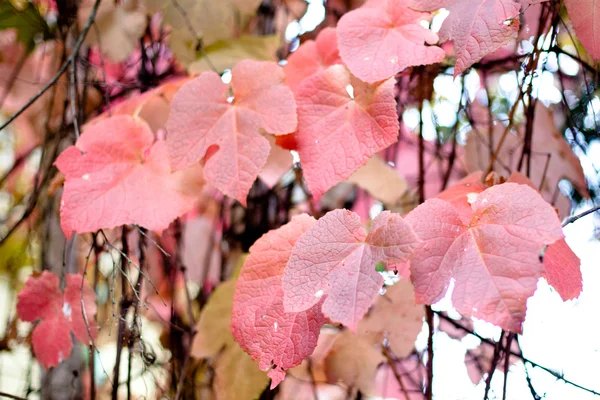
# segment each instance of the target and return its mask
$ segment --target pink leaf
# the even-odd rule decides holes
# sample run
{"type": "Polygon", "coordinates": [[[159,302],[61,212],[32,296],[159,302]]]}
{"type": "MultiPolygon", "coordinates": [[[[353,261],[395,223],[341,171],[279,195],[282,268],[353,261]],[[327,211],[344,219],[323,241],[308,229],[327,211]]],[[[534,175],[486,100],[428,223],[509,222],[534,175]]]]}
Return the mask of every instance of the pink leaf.
{"type": "Polygon", "coordinates": [[[338,52],[336,30],[333,28],[324,28],[318,35],[314,41],[310,40],[305,42],[294,52],[288,58],[287,63],[284,68],[286,76],[286,83],[295,91],[303,80],[316,73],[325,69],[329,66],[342,63],[338,52]]]}
{"type": "Polygon", "coordinates": [[[320,330],[325,320],[318,303],[304,311],[296,312],[285,312],[283,302],[284,293],[280,281],[296,240],[316,222],[313,218],[303,214],[294,218],[287,224],[262,236],[251,248],[237,281],[233,304],[231,328],[234,337],[243,349],[251,355],[254,360],[259,360],[259,368],[265,371],[271,369],[269,375],[272,379],[273,388],[285,377],[285,370],[299,364],[315,350],[320,330]]]}
{"type": "Polygon", "coordinates": [[[494,186],[480,193],[472,204],[473,215],[468,224],[461,220],[459,210],[450,203],[437,199],[430,199],[409,214],[406,219],[424,242],[411,261],[411,278],[415,286],[417,301],[430,304],[443,297],[452,277],[456,281],[452,299],[455,308],[463,315],[477,317],[514,332],[520,332],[526,309],[526,302],[536,289],[537,281],[544,271],[538,257],[544,246],[551,244],[563,237],[561,225],[553,208],[541,198],[539,194],[528,186],[509,183],[494,186]]]}
{"type": "Polygon", "coordinates": [[[361,225],[360,216],[347,210],[335,210],[328,213],[315,224],[296,242],[282,279],[285,311],[298,312],[309,309],[325,299],[322,304],[323,313],[332,320],[344,324],[354,331],[358,322],[367,311],[378,294],[384,279],[375,269],[377,261],[392,262],[401,262],[407,260],[420,242],[408,224],[397,214],[393,214],[388,211],[382,213],[373,222],[371,233],[367,236],[361,225]]]}
{"type": "Polygon", "coordinates": [[[371,83],[389,78],[408,67],[436,63],[443,60],[445,53],[441,48],[433,46],[425,46],[438,43],[438,36],[433,32],[422,27],[419,22],[428,18],[430,14],[414,11],[408,7],[408,0],[371,0],[362,7],[346,14],[340,19],[338,26],[338,43],[341,57],[353,74],[362,80],[371,83]]]}
{"type": "Polygon", "coordinates": [[[450,13],[444,22],[440,31],[440,39],[444,41],[453,40],[457,58],[454,76],[458,75],[487,55],[492,53],[508,43],[519,32],[519,20],[520,4],[512,0],[411,0],[412,4],[415,9],[426,11],[434,11],[440,8],[446,8],[450,13]]]}
{"type": "Polygon", "coordinates": [[[481,181],[482,171],[478,171],[472,173],[455,184],[437,195],[436,198],[447,201],[457,208],[462,219],[466,224],[471,219],[473,212],[471,205],[474,200],[478,197],[478,194],[485,190],[486,186],[481,181]]]}
{"type": "Polygon", "coordinates": [[[296,138],[304,177],[314,197],[318,198],[331,187],[347,178],[360,167],[366,164],[372,155],[396,142],[399,128],[393,89],[393,79],[374,85],[367,84],[352,76],[346,68],[340,65],[336,65],[319,72],[304,81],[297,91],[298,114],[299,122],[296,138]]]}
{"type": "Polygon", "coordinates": [[[146,122],[133,117],[121,115],[106,119],[88,127],[78,140],[75,146],[70,146],[57,158],[56,165],[66,178],[61,205],[61,226],[68,238],[74,231],[79,233],[92,232],[100,229],[111,228],[125,224],[136,224],[158,232],[166,229],[173,220],[193,208],[195,197],[190,194],[184,194],[182,190],[189,190],[189,185],[183,183],[184,173],[171,173],[166,145],[162,140],[155,141],[154,135],[146,122]]]}
{"type": "Polygon", "coordinates": [[[59,280],[56,275],[47,271],[36,277],[32,276],[27,281],[23,290],[18,294],[17,313],[23,321],[33,322],[39,319],[40,323],[34,327],[32,338],[33,349],[37,359],[44,368],[55,366],[69,357],[72,349],[72,344],[70,332],[74,333],[76,338],[85,344],[90,340],[90,333],[94,338],[96,334],[94,319],[96,312],[95,294],[86,282],[82,285],[82,276],[78,274],[66,274],[66,284],[64,295],[59,289],[59,280]],[[87,326],[83,314],[81,303],[82,299],[84,303],[87,320],[87,326]]]}
{"type": "Polygon", "coordinates": [[[565,0],[565,6],[569,15],[578,38],[585,48],[595,61],[600,61],[600,27],[598,23],[598,19],[600,14],[600,0],[565,0]]]}
{"type": "Polygon", "coordinates": [[[240,61],[233,69],[231,87],[234,97],[229,99],[229,88],[215,72],[206,72],[183,86],[174,97],[167,125],[168,134],[167,143],[172,164],[175,169],[182,169],[204,160],[206,180],[223,193],[236,199],[245,205],[248,192],[267,160],[270,146],[266,138],[261,135],[261,130],[274,134],[286,134],[294,131],[297,125],[296,108],[292,91],[283,84],[285,77],[282,69],[274,62],[240,61]]]}
{"type": "Polygon", "coordinates": [[[580,268],[580,260],[563,239],[558,241],[547,248],[544,257],[544,267],[545,269],[544,276],[549,284],[556,290],[564,301],[574,299],[578,297],[582,290],[582,276],[580,268]]]}

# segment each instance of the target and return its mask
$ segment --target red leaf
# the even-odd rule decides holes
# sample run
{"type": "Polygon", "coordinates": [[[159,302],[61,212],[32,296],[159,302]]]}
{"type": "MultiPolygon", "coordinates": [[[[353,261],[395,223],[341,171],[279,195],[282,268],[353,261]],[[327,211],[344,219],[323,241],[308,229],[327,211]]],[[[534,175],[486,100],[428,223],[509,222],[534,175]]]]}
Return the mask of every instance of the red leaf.
{"type": "Polygon", "coordinates": [[[547,248],[544,257],[544,265],[545,271],[544,276],[547,281],[559,294],[564,301],[574,299],[578,297],[582,290],[582,276],[580,268],[580,260],[563,239],[558,241],[547,248]]]}
{"type": "Polygon", "coordinates": [[[342,63],[338,52],[336,30],[333,28],[324,28],[318,35],[314,41],[310,40],[305,42],[294,52],[288,58],[284,70],[286,74],[286,83],[295,91],[303,80],[316,73],[325,69],[329,66],[342,63]]]}
{"type": "Polygon", "coordinates": [[[300,364],[302,360],[312,354],[317,344],[320,330],[325,320],[318,303],[305,311],[297,312],[284,312],[281,278],[296,240],[317,221],[305,214],[294,218],[287,224],[262,236],[251,248],[237,281],[233,304],[231,328],[234,337],[243,349],[251,355],[254,360],[259,360],[259,367],[265,371],[273,368],[269,375],[272,379],[272,389],[285,377],[285,370],[300,364]]]}
{"type": "Polygon", "coordinates": [[[598,15],[600,15],[600,0],[565,0],[565,6],[569,15],[578,38],[585,48],[595,61],[600,61],[600,27],[598,24],[598,15]]]}
{"type": "Polygon", "coordinates": [[[428,18],[430,14],[414,11],[408,7],[408,0],[371,0],[362,7],[346,14],[340,19],[338,26],[338,37],[339,49],[341,57],[353,74],[362,80],[371,83],[389,78],[408,67],[436,63],[443,60],[445,53],[441,48],[433,46],[425,46],[438,43],[438,36],[433,32],[422,27],[419,22],[428,18]]]}
{"type": "Polygon", "coordinates": [[[177,169],[182,169],[205,159],[205,175],[208,181],[223,193],[236,199],[245,205],[248,192],[265,163],[269,154],[270,144],[261,134],[261,130],[274,134],[285,134],[295,131],[297,124],[296,107],[291,90],[283,84],[285,76],[282,69],[276,63],[245,60],[240,62],[233,68],[231,86],[234,96],[233,100],[228,99],[229,87],[221,81],[220,76],[213,72],[206,72],[182,86],[174,98],[167,125],[168,134],[167,143],[172,164],[177,169]]]}
{"type": "Polygon", "coordinates": [[[28,278],[23,290],[18,295],[17,312],[22,321],[33,322],[40,319],[40,323],[34,328],[32,336],[33,349],[37,359],[44,368],[55,366],[69,357],[72,349],[71,330],[79,341],[86,343],[90,340],[90,333],[94,338],[96,334],[94,319],[96,312],[96,297],[93,291],[85,281],[83,285],[83,292],[81,292],[82,275],[78,274],[66,274],[66,284],[64,295],[59,289],[59,278],[51,272],[45,271],[40,276],[28,278]],[[84,303],[89,330],[84,319],[81,304],[82,299],[84,303]]]}
{"type": "Polygon", "coordinates": [[[519,32],[519,20],[520,4],[512,0],[411,0],[412,4],[415,9],[426,11],[434,11],[440,8],[446,8],[450,13],[444,22],[440,31],[440,39],[444,41],[449,40],[453,41],[457,58],[454,76],[458,75],[487,55],[492,53],[508,43],[519,32]]]}
{"type": "Polygon", "coordinates": [[[510,183],[494,186],[480,193],[472,203],[473,216],[468,224],[461,220],[459,210],[450,203],[437,199],[430,199],[409,214],[406,219],[424,242],[411,261],[411,278],[415,286],[417,302],[431,304],[443,297],[452,277],[456,281],[452,297],[454,306],[462,315],[478,317],[513,332],[520,332],[526,309],[526,301],[534,292],[539,278],[543,272],[543,266],[538,259],[543,246],[551,244],[563,237],[561,225],[553,208],[541,198],[539,194],[528,186],[510,183]]]}
{"type": "Polygon", "coordinates": [[[393,214],[388,211],[382,213],[373,221],[371,232],[367,235],[361,225],[360,216],[348,210],[335,210],[328,213],[309,229],[297,240],[282,278],[285,311],[298,312],[307,310],[324,299],[322,306],[323,314],[335,322],[340,322],[354,331],[358,322],[367,311],[378,294],[383,282],[382,276],[375,270],[377,261],[392,262],[401,262],[407,260],[420,242],[408,224],[397,214],[393,214]]]}
{"type": "Polygon", "coordinates": [[[399,127],[393,90],[394,81],[390,80],[374,85],[367,84],[352,76],[346,68],[340,65],[336,65],[319,72],[304,81],[297,91],[298,115],[299,123],[296,137],[304,177],[314,197],[318,198],[331,187],[347,178],[360,167],[366,164],[372,155],[397,141],[399,127]]]}
{"type": "Polygon", "coordinates": [[[159,140],[155,141],[154,135],[146,123],[133,117],[121,115],[106,119],[88,127],[77,141],[76,145],[68,148],[57,158],[56,165],[66,178],[61,205],[61,226],[68,238],[74,231],[79,233],[92,232],[100,229],[111,228],[125,224],[137,224],[151,230],[162,231],[176,218],[193,208],[196,196],[185,194],[182,190],[189,190],[189,185],[183,185],[184,174],[171,172],[165,143],[159,140]]]}

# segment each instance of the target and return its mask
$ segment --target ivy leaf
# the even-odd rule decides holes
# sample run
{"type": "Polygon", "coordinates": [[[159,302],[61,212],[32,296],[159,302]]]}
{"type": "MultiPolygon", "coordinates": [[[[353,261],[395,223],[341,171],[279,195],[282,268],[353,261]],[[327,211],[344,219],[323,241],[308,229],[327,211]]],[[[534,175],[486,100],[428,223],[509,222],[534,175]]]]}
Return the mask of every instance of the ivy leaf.
{"type": "Polygon", "coordinates": [[[449,40],[453,41],[457,58],[454,74],[455,77],[487,55],[492,53],[505,45],[516,36],[519,30],[519,20],[520,4],[513,0],[411,0],[413,8],[424,11],[434,11],[445,7],[450,13],[444,22],[440,31],[440,39],[444,41],[449,40]]]}
{"type": "Polygon", "coordinates": [[[565,0],[564,3],[578,38],[587,51],[595,61],[600,61],[600,28],[598,25],[598,15],[600,15],[600,0],[565,0]]]}
{"type": "Polygon", "coordinates": [[[544,267],[545,269],[544,276],[547,281],[559,294],[564,301],[574,299],[578,297],[582,290],[582,277],[579,257],[573,252],[564,239],[562,239],[551,245],[547,249],[544,256],[544,267]]]}
{"type": "Polygon", "coordinates": [[[322,312],[333,321],[341,323],[355,331],[358,322],[368,310],[383,284],[383,278],[375,269],[377,261],[392,262],[402,262],[407,260],[420,242],[407,222],[398,215],[385,211],[374,220],[368,236],[362,227],[360,218],[357,214],[347,210],[335,210],[328,213],[307,230],[305,234],[297,240],[282,278],[285,312],[298,312],[308,310],[322,301],[322,312]]]}
{"type": "Polygon", "coordinates": [[[338,50],[337,41],[337,34],[335,29],[329,27],[322,30],[318,35],[315,40],[309,40],[305,42],[294,52],[288,58],[284,70],[286,74],[286,83],[295,91],[303,80],[330,66],[342,63],[338,50]]]}
{"type": "Polygon", "coordinates": [[[360,79],[371,83],[387,79],[410,66],[433,64],[443,60],[445,53],[441,48],[434,46],[425,46],[438,43],[438,36],[433,32],[421,26],[419,22],[428,18],[428,14],[409,9],[407,0],[370,0],[362,7],[347,13],[340,20],[338,24],[338,43],[341,57],[352,73],[360,79]]]}
{"type": "Polygon", "coordinates": [[[80,233],[92,232],[100,229],[116,227],[125,224],[136,224],[154,231],[163,231],[175,219],[193,208],[196,197],[191,191],[187,171],[172,173],[169,164],[169,160],[165,141],[156,140],[147,123],[131,116],[119,115],[98,122],[89,126],[78,139],[75,145],[68,148],[59,156],[55,164],[66,177],[61,205],[61,226],[66,236],[70,237],[73,231],[80,233]]]}
{"type": "Polygon", "coordinates": [[[30,2],[25,2],[24,8],[20,9],[16,8],[10,0],[0,0],[0,30],[15,29],[17,33],[18,40],[22,42],[28,51],[32,51],[35,46],[36,38],[47,39],[51,36],[48,25],[35,6],[30,2]]]}
{"type": "Polygon", "coordinates": [[[366,164],[373,154],[382,150],[397,141],[399,127],[393,90],[394,82],[390,80],[376,84],[367,84],[352,76],[348,70],[341,65],[336,65],[316,73],[303,81],[296,93],[296,99],[298,106],[298,130],[296,137],[304,177],[314,197],[318,198],[334,185],[346,179],[360,167],[366,164]]]}
{"type": "Polygon", "coordinates": [[[430,199],[411,212],[406,218],[423,243],[411,261],[411,278],[415,286],[417,302],[432,304],[443,297],[452,277],[456,281],[452,297],[453,305],[463,315],[477,317],[511,331],[520,333],[525,315],[527,299],[533,294],[543,271],[539,256],[543,247],[563,238],[561,224],[553,208],[532,188],[514,183],[506,183],[494,186],[480,193],[472,203],[473,214],[468,224],[462,220],[458,209],[448,202],[438,199],[430,199]]]}
{"type": "Polygon", "coordinates": [[[173,99],[171,111],[167,124],[167,143],[172,164],[175,169],[182,169],[204,160],[206,180],[223,193],[236,199],[245,205],[247,195],[254,181],[267,161],[270,147],[268,140],[261,135],[261,130],[274,134],[286,134],[294,131],[297,125],[296,106],[292,92],[283,82],[285,77],[281,68],[275,63],[246,60],[239,63],[233,68],[231,86],[234,98],[228,96],[229,87],[221,81],[220,76],[213,72],[206,72],[182,86],[173,99]]]}
{"type": "Polygon", "coordinates": [[[36,357],[42,366],[47,369],[60,363],[68,358],[72,350],[71,331],[75,336],[75,338],[85,344],[89,342],[91,333],[93,339],[97,334],[94,320],[96,312],[96,295],[84,280],[82,293],[82,274],[69,274],[65,276],[66,283],[64,293],[59,290],[59,278],[51,272],[45,271],[38,276],[33,276],[28,279],[23,290],[18,294],[17,311],[20,318],[24,321],[32,322],[40,320],[33,330],[32,339],[33,349],[36,357]],[[87,319],[87,327],[82,310],[82,300],[84,305],[87,319]]]}
{"type": "Polygon", "coordinates": [[[271,388],[276,387],[285,375],[285,370],[300,364],[302,360],[312,354],[317,344],[320,330],[325,321],[319,302],[304,312],[285,312],[283,302],[284,295],[281,282],[283,272],[297,239],[317,221],[304,214],[294,218],[287,224],[262,236],[250,249],[250,254],[246,259],[236,285],[233,307],[231,328],[235,339],[255,360],[259,360],[259,367],[266,371],[274,368],[268,373],[272,380],[271,388]]]}

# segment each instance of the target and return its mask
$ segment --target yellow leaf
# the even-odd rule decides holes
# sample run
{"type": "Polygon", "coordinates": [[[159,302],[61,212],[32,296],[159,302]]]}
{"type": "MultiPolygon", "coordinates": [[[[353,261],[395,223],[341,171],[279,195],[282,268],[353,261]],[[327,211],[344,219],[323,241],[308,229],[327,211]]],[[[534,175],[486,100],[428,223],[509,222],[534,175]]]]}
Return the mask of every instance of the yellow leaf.
{"type": "Polygon", "coordinates": [[[263,391],[269,382],[269,379],[264,371],[260,370],[256,362],[252,360],[250,356],[244,352],[237,343],[233,343],[220,355],[215,364],[215,391],[217,400],[248,400],[257,399],[263,391]]]}
{"type": "Polygon", "coordinates": [[[220,285],[214,290],[202,311],[196,327],[197,333],[194,338],[192,346],[191,355],[197,358],[210,358],[216,356],[220,350],[227,346],[231,346],[234,342],[230,329],[231,314],[233,302],[233,296],[235,288],[235,281],[230,280],[220,285]]]}
{"type": "Polygon", "coordinates": [[[205,56],[194,62],[188,67],[189,73],[199,73],[216,69],[220,74],[227,69],[231,69],[238,61],[245,59],[252,59],[260,61],[276,61],[276,52],[280,45],[280,40],[277,35],[263,36],[254,36],[248,35],[236,39],[224,41],[220,41],[205,48],[205,56]]]}
{"type": "Polygon", "coordinates": [[[149,10],[156,12],[160,11],[166,24],[171,26],[171,32],[169,39],[171,49],[181,63],[186,65],[196,60],[197,45],[209,46],[219,41],[231,38],[236,32],[238,24],[254,14],[261,2],[260,0],[146,0],[146,5],[149,10]]]}

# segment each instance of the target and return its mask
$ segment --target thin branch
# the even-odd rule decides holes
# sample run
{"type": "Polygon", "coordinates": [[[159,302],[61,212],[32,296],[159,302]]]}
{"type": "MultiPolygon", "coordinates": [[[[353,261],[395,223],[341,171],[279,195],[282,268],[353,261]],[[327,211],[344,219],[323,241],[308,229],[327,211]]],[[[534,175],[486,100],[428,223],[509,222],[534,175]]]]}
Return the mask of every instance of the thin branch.
{"type": "Polygon", "coordinates": [[[600,205],[599,205],[579,214],[568,218],[563,221],[562,225],[563,227],[580,219],[588,215],[598,211],[600,210],[600,205]]]}
{"type": "MultiPolygon", "coordinates": [[[[541,369],[558,379],[570,385],[582,390],[595,395],[600,396],[600,392],[584,387],[567,379],[561,374],[554,371],[549,368],[530,360],[522,355],[509,349],[508,351],[511,355],[516,357],[523,362],[527,363],[536,368],[541,369]]],[[[484,343],[493,346],[497,345],[493,341],[478,334],[469,328],[465,327],[441,312],[435,311],[438,316],[448,322],[456,328],[461,330],[476,337],[484,343]]]]}

